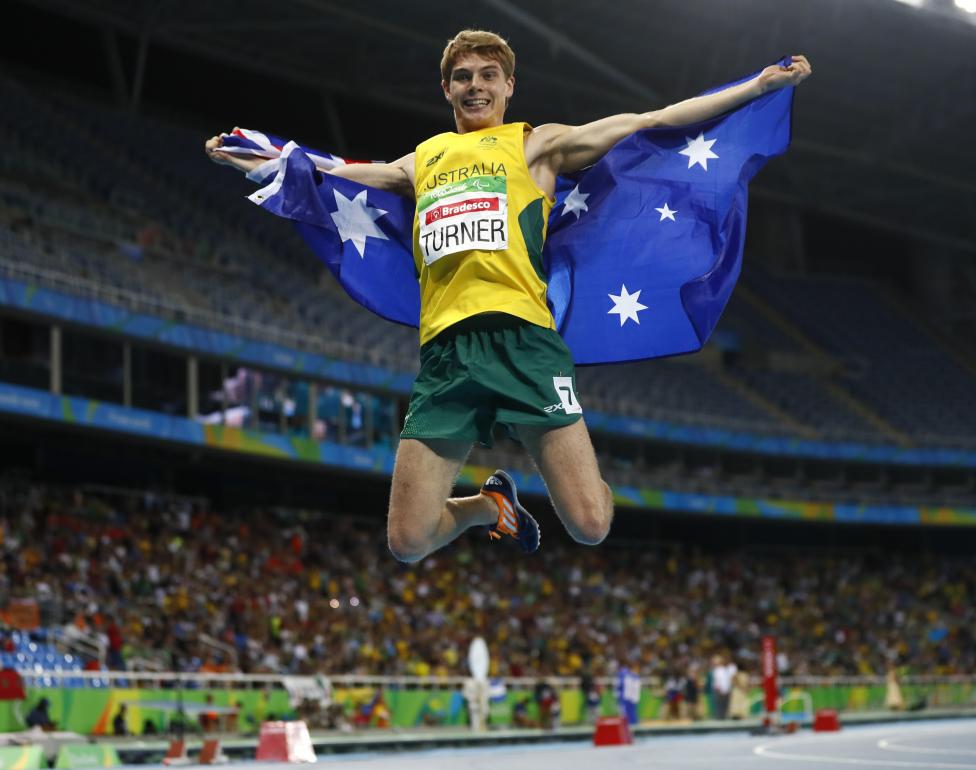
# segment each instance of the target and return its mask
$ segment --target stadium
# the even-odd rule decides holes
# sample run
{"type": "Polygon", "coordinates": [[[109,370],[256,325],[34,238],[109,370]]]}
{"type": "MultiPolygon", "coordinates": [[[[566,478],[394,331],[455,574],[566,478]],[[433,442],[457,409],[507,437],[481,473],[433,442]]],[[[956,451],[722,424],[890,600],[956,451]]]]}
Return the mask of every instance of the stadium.
{"type": "MultiPolygon", "coordinates": [[[[363,768],[770,767],[976,768],[976,157],[968,134],[976,85],[976,5],[970,0],[740,0],[418,2],[13,0],[5,5],[0,89],[0,768],[297,763],[363,768]],[[484,501],[491,479],[508,478],[544,535],[536,553],[499,524],[476,526],[416,554],[393,542],[397,452],[419,436],[409,429],[429,357],[427,277],[480,242],[517,239],[576,370],[553,377],[544,417],[551,434],[584,422],[614,507],[609,534],[571,527],[532,440],[478,414],[478,440],[458,464],[456,495],[484,501]],[[498,32],[518,54],[507,116],[543,131],[715,97],[805,55],[816,73],[700,119],[653,124],[550,180],[555,192],[521,211],[504,135],[480,140],[486,163],[441,174],[438,139],[462,112],[437,67],[445,44],[465,28],[498,32]],[[417,179],[408,204],[367,181],[417,146],[417,179]],[[247,175],[214,161],[209,137],[254,165],[247,175]],[[738,175],[704,188],[735,162],[738,175]]],[[[536,174],[526,138],[515,157],[536,174]]]]}

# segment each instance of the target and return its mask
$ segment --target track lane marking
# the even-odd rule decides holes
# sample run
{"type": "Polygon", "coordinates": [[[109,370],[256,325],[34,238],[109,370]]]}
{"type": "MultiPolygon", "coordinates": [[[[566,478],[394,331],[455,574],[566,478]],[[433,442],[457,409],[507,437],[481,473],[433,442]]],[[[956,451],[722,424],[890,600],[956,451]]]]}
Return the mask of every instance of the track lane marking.
{"type": "MultiPolygon", "coordinates": [[[[906,746],[888,739],[882,739],[877,742],[878,748],[889,751],[908,753],[935,754],[960,755],[976,756],[976,750],[968,749],[956,749],[936,748],[918,747],[906,746]]],[[[971,733],[951,733],[948,735],[971,735],[971,733]]]]}
{"type": "Polygon", "coordinates": [[[769,744],[757,746],[753,750],[755,755],[771,759],[781,759],[805,762],[812,762],[861,766],[898,767],[949,770],[976,770],[976,764],[968,764],[937,762],[916,762],[901,760],[893,760],[881,757],[874,759],[847,757],[834,757],[827,755],[803,754],[790,754],[769,750],[769,744]]]}

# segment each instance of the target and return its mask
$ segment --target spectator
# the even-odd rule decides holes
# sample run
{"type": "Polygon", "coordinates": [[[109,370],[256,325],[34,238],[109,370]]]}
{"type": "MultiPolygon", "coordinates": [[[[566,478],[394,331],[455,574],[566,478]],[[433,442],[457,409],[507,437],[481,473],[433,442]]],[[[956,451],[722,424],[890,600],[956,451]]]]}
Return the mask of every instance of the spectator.
{"type": "Polygon", "coordinates": [[[684,696],[684,679],[678,673],[673,673],[667,680],[665,684],[665,701],[666,711],[665,718],[668,720],[677,720],[681,718],[681,707],[684,696]]]}
{"type": "Polygon", "coordinates": [[[443,704],[439,698],[435,696],[431,696],[426,699],[417,717],[417,723],[424,726],[430,727],[442,725],[445,721],[447,716],[447,712],[443,704]]]}
{"type": "Polygon", "coordinates": [[[46,697],[42,697],[34,707],[28,714],[25,721],[28,728],[39,728],[45,731],[50,731],[54,730],[56,726],[49,713],[50,702],[46,697]]]}
{"type": "Polygon", "coordinates": [[[889,665],[886,675],[886,686],[885,707],[890,710],[905,710],[905,703],[898,679],[897,668],[893,665],[889,665]]]}
{"type": "MultiPolygon", "coordinates": [[[[210,733],[218,730],[220,721],[218,711],[209,709],[200,712],[198,718],[198,723],[201,729],[205,733],[210,733]]],[[[208,707],[214,706],[214,699],[212,694],[208,693],[205,698],[205,702],[208,707]]]]}
{"type": "Polygon", "coordinates": [[[638,720],[638,707],[640,699],[641,685],[639,674],[628,666],[620,666],[617,677],[616,695],[621,715],[625,717],[628,723],[632,725],[636,724],[638,720]]]}
{"type": "Polygon", "coordinates": [[[732,661],[726,662],[722,654],[718,654],[713,657],[711,684],[713,694],[715,709],[713,716],[717,719],[722,720],[726,719],[728,715],[729,703],[734,677],[737,671],[736,665],[732,661]]]}
{"type": "Polygon", "coordinates": [[[126,720],[127,707],[125,703],[121,703],[113,721],[113,735],[118,736],[126,736],[129,734],[126,720]]]}
{"type": "Polygon", "coordinates": [[[697,667],[690,667],[684,679],[684,714],[686,718],[695,721],[701,718],[697,667]]]}
{"type": "Polygon", "coordinates": [[[595,723],[599,714],[601,699],[601,692],[591,672],[587,669],[581,677],[580,686],[586,721],[591,724],[595,723]]]}
{"type": "Polygon", "coordinates": [[[558,727],[561,714],[561,705],[558,693],[551,683],[545,680],[540,680],[535,687],[535,699],[538,707],[540,727],[547,730],[552,730],[558,727]]]}
{"type": "Polygon", "coordinates": [[[737,671],[732,678],[732,684],[731,693],[728,710],[728,716],[733,719],[746,719],[749,715],[749,675],[744,671],[737,671]]]}
{"type": "Polygon", "coordinates": [[[523,728],[531,728],[539,726],[529,715],[528,706],[531,699],[527,696],[517,700],[513,706],[512,719],[514,727],[523,728]]]}
{"type": "Polygon", "coordinates": [[[123,640],[122,633],[115,616],[110,617],[106,632],[108,638],[107,657],[107,663],[109,670],[125,670],[126,667],[122,651],[123,647],[123,640]]]}

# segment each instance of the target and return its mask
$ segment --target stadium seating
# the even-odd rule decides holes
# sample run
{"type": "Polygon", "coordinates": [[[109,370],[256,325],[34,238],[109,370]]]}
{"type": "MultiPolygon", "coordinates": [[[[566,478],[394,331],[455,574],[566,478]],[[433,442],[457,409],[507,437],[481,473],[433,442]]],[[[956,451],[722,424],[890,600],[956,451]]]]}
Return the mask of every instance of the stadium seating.
{"type": "Polygon", "coordinates": [[[885,438],[864,416],[833,396],[824,383],[806,373],[780,372],[757,368],[737,367],[732,370],[734,375],[763,397],[783,410],[800,423],[812,429],[819,438],[827,440],[854,441],[865,443],[881,443],[885,438]]]}
{"type": "MultiPolygon", "coordinates": [[[[63,683],[67,686],[84,686],[85,682],[82,678],[55,679],[45,674],[78,671],[83,671],[82,661],[75,655],[60,651],[55,644],[48,642],[36,642],[34,638],[48,638],[47,632],[43,629],[33,635],[14,630],[8,634],[0,651],[0,668],[15,668],[22,673],[29,684],[35,686],[58,686],[63,683]]],[[[92,679],[93,686],[99,686],[103,684],[102,680],[92,679]]],[[[51,633],[52,638],[57,636],[56,632],[51,633]]]]}
{"type": "Polygon", "coordinates": [[[323,269],[285,223],[259,213],[242,196],[251,188],[229,171],[215,169],[203,158],[198,137],[139,118],[119,126],[118,115],[79,103],[62,103],[35,95],[9,81],[1,81],[0,94],[11,107],[0,120],[0,136],[9,150],[0,163],[0,202],[7,225],[6,241],[12,240],[11,221],[30,233],[19,244],[31,246],[34,265],[139,294],[151,313],[154,305],[172,313],[190,308],[207,315],[217,325],[288,339],[293,345],[337,351],[344,356],[409,369],[416,367],[416,333],[380,322],[348,300],[331,280],[322,280],[323,269]],[[163,165],[150,149],[156,145],[173,148],[163,165]]]}
{"type": "Polygon", "coordinates": [[[773,416],[735,391],[711,369],[691,363],[667,362],[641,362],[622,365],[578,369],[577,379],[580,398],[589,408],[630,417],[641,417],[696,426],[705,426],[777,434],[788,433],[791,428],[778,424],[773,416]]]}
{"type": "MultiPolygon", "coordinates": [[[[817,675],[880,674],[893,661],[915,673],[947,674],[971,672],[976,664],[972,635],[976,606],[964,598],[976,592],[976,568],[971,557],[887,550],[720,550],[612,540],[600,549],[563,545],[553,538],[532,559],[516,558],[505,542],[493,544],[477,530],[417,565],[394,564],[376,520],[270,507],[217,509],[205,501],[127,490],[65,488],[21,482],[0,484],[0,517],[11,524],[3,543],[12,595],[32,596],[43,579],[60,602],[59,617],[50,617],[51,626],[83,624],[91,634],[105,633],[105,617],[119,617],[125,658],[163,658],[167,669],[194,674],[233,670],[274,673],[463,674],[466,665],[464,652],[472,632],[485,636],[503,675],[574,675],[589,659],[593,674],[609,673],[620,650],[641,650],[644,673],[665,674],[676,666],[705,665],[714,648],[729,648],[742,665],[756,668],[761,634],[778,635],[790,673],[817,675]],[[200,640],[205,634],[233,647],[236,659],[220,658],[200,640]],[[28,531],[33,533],[28,549],[19,547],[28,531]]],[[[78,663],[20,635],[6,661],[30,675],[38,665],[76,669],[78,663]]],[[[42,685],[54,681],[38,672],[32,680],[42,685]]]]}
{"type": "MultiPolygon", "coordinates": [[[[0,272],[148,312],[355,360],[411,372],[417,368],[417,332],[380,320],[349,300],[285,222],[258,211],[243,196],[254,187],[230,171],[214,167],[202,156],[200,135],[147,117],[132,116],[68,95],[27,88],[12,79],[0,79],[0,97],[7,106],[0,119],[0,272]]],[[[684,425],[828,440],[937,446],[973,446],[976,441],[976,414],[970,405],[976,382],[975,375],[873,287],[861,282],[774,276],[750,266],[743,291],[736,293],[718,328],[716,343],[725,356],[579,370],[579,393],[587,409],[684,425]],[[782,356],[819,361],[820,367],[785,368],[775,361],[782,356]]]]}
{"type": "Polygon", "coordinates": [[[755,270],[754,281],[765,298],[807,335],[839,358],[845,365],[844,385],[855,396],[872,405],[885,420],[923,444],[971,445],[976,434],[976,410],[972,410],[972,395],[976,390],[973,372],[947,351],[943,349],[875,286],[865,281],[830,278],[779,277],[755,270]]]}

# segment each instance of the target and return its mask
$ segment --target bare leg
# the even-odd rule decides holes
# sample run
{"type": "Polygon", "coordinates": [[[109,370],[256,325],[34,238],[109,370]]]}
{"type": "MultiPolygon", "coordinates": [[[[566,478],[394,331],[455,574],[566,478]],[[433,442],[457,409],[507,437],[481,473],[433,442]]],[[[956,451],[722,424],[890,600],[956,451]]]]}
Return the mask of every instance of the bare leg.
{"type": "Polygon", "coordinates": [[[498,515],[496,503],[484,495],[461,498],[449,497],[458,473],[470,449],[468,444],[442,440],[422,441],[403,438],[399,444],[392,483],[388,522],[389,548],[399,561],[415,562],[450,542],[471,526],[495,524],[498,515]]]}
{"type": "Polygon", "coordinates": [[[608,534],[613,515],[612,493],[600,474],[595,454],[584,421],[581,419],[571,425],[553,429],[543,429],[519,425],[518,432],[544,479],[557,514],[572,537],[579,542],[592,545],[601,542],[608,534]]]}

